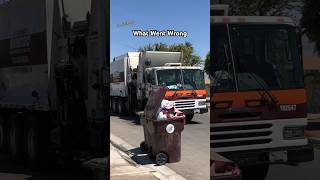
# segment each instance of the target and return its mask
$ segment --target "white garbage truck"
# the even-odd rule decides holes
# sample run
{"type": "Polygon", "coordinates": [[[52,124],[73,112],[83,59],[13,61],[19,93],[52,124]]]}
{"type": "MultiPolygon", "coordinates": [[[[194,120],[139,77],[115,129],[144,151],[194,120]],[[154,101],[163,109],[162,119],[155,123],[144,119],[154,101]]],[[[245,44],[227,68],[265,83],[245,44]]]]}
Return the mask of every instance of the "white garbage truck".
{"type": "Polygon", "coordinates": [[[192,119],[195,113],[204,113],[208,111],[206,105],[206,93],[204,79],[204,72],[201,67],[191,66],[182,66],[182,52],[176,52],[144,51],[146,52],[129,52],[123,55],[114,58],[110,65],[110,99],[112,111],[121,114],[127,112],[138,112],[143,110],[148,98],[150,91],[153,86],[166,86],[169,90],[166,94],[166,99],[170,101],[174,101],[176,108],[185,113],[188,121],[192,119]]]}
{"type": "Polygon", "coordinates": [[[106,54],[105,1],[89,1],[89,5],[77,21],[70,21],[69,19],[77,9],[67,9],[62,1],[56,0],[34,0],[30,1],[20,0],[10,0],[0,5],[0,131],[0,150],[9,154],[15,161],[24,162],[30,167],[42,167],[48,163],[49,158],[53,155],[64,161],[68,159],[86,159],[92,157],[107,156],[109,148],[107,134],[108,102],[108,79],[103,74],[108,71],[108,64],[105,60],[106,54]]]}

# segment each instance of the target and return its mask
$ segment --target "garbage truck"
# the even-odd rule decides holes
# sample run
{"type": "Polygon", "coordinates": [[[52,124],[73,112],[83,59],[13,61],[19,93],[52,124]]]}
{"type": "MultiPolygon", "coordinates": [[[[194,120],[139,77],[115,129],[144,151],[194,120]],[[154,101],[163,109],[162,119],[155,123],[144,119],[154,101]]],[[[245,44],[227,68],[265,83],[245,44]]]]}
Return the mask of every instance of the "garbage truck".
{"type": "Polygon", "coordinates": [[[111,108],[113,112],[121,113],[130,112],[128,111],[135,112],[143,111],[151,91],[154,86],[164,86],[169,89],[165,98],[170,101],[174,101],[175,107],[179,110],[185,113],[187,121],[191,121],[195,113],[204,113],[208,111],[206,105],[206,93],[204,79],[204,72],[201,67],[191,66],[182,66],[182,59],[183,57],[181,52],[171,52],[149,51],[144,52],[129,52],[123,55],[114,58],[110,65],[110,98],[111,108]]]}
{"type": "Polygon", "coordinates": [[[211,16],[211,49],[212,53],[211,62],[212,85],[211,83],[210,146],[216,152],[238,164],[243,172],[243,179],[264,179],[271,164],[279,164],[296,165],[300,163],[314,160],[313,148],[309,146],[304,132],[307,125],[307,113],[306,92],[303,79],[302,54],[299,30],[292,19],[286,17],[270,16],[211,16]]]}
{"type": "Polygon", "coordinates": [[[0,148],[2,152],[7,152],[15,161],[24,162],[30,167],[42,167],[48,164],[48,159],[53,156],[58,157],[59,162],[69,160],[85,160],[92,157],[107,156],[109,146],[107,142],[108,104],[108,77],[108,64],[105,59],[106,55],[105,1],[92,1],[81,18],[76,21],[70,19],[76,9],[66,9],[64,1],[52,0],[34,0],[30,1],[18,0],[9,0],[0,5],[0,130],[0,148]]]}

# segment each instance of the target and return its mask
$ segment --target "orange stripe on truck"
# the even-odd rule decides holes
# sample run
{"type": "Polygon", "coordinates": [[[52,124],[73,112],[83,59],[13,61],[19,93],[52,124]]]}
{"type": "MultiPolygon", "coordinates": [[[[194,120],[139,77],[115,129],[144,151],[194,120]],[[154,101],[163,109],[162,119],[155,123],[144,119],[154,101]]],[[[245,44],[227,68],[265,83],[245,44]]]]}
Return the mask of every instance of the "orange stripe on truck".
{"type": "Polygon", "coordinates": [[[194,91],[190,90],[168,90],[165,95],[166,97],[170,97],[174,95],[178,95],[183,96],[193,95],[195,93],[198,95],[206,95],[206,90],[192,90],[194,91]]]}
{"type": "MultiPolygon", "coordinates": [[[[212,94],[211,97],[211,102],[219,102],[232,101],[232,107],[244,107],[245,105],[245,101],[248,100],[254,100],[261,99],[261,94],[260,96],[259,91],[244,91],[246,92],[221,92],[223,93],[217,92],[212,94]]],[[[279,104],[301,104],[306,103],[306,93],[304,89],[290,89],[288,90],[275,90],[269,91],[272,95],[276,97],[279,102],[279,104]]],[[[261,91],[260,91],[262,94],[265,92],[261,91]]]]}

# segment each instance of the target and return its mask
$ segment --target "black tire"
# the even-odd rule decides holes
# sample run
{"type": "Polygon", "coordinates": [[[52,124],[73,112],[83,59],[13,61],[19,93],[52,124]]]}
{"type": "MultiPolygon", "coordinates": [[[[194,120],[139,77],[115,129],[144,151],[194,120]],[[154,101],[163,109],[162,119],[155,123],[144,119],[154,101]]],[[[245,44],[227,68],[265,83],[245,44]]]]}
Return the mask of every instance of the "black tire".
{"type": "Polygon", "coordinates": [[[194,116],[194,114],[187,114],[185,115],[186,119],[186,122],[191,122],[194,116]]]}
{"type": "Polygon", "coordinates": [[[269,165],[267,164],[262,164],[264,165],[260,165],[245,167],[241,168],[242,172],[242,176],[244,180],[264,180],[266,177],[268,173],[269,165]]]}
{"type": "Polygon", "coordinates": [[[120,114],[122,114],[124,110],[123,109],[123,103],[122,99],[119,98],[117,102],[117,112],[120,114]]]}
{"type": "Polygon", "coordinates": [[[113,114],[114,112],[114,99],[112,98],[110,98],[110,110],[113,114]]]}
{"type": "Polygon", "coordinates": [[[5,119],[1,116],[0,117],[0,152],[6,152],[7,150],[8,144],[7,137],[8,139],[7,132],[7,128],[5,119]]]}
{"type": "Polygon", "coordinates": [[[23,149],[24,145],[23,140],[23,128],[22,119],[21,119],[16,115],[11,115],[8,120],[8,149],[12,159],[17,162],[19,162],[19,163],[23,161],[23,149]]]}
{"type": "Polygon", "coordinates": [[[113,113],[117,113],[117,99],[113,98],[112,101],[112,109],[113,113]]]}
{"type": "Polygon", "coordinates": [[[49,129],[47,126],[48,123],[45,123],[42,118],[42,120],[35,117],[29,117],[26,122],[25,135],[24,133],[25,141],[25,146],[24,150],[25,150],[24,154],[27,166],[31,169],[41,169],[45,168],[47,163],[49,159],[49,129]]]}
{"type": "Polygon", "coordinates": [[[164,164],[168,163],[169,159],[168,160],[168,155],[165,153],[161,152],[157,154],[156,154],[155,158],[157,166],[158,165],[166,165],[164,164]]]}
{"type": "Polygon", "coordinates": [[[147,151],[147,147],[146,146],[145,141],[144,141],[140,143],[140,148],[143,152],[147,151]]]}
{"type": "Polygon", "coordinates": [[[126,99],[122,99],[121,104],[122,102],[122,113],[123,115],[127,115],[130,114],[129,105],[128,100],[126,99]]]}

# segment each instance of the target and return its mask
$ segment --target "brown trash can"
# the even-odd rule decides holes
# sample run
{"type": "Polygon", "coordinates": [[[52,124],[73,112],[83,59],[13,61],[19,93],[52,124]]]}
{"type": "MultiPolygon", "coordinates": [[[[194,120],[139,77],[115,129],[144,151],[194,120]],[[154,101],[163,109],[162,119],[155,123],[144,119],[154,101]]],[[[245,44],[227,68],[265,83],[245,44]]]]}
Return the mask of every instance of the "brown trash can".
{"type": "Polygon", "coordinates": [[[148,99],[148,101],[144,111],[144,116],[141,117],[141,122],[143,126],[144,132],[144,137],[145,141],[142,142],[140,146],[141,149],[148,152],[149,156],[150,157],[156,160],[157,165],[163,165],[169,163],[179,162],[181,158],[181,132],[183,131],[185,122],[185,115],[169,119],[157,121],[157,116],[160,110],[162,100],[164,99],[167,88],[163,87],[154,87],[148,99]]]}

